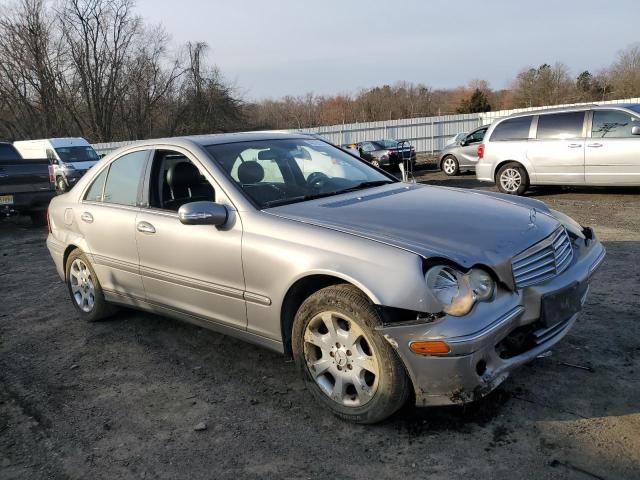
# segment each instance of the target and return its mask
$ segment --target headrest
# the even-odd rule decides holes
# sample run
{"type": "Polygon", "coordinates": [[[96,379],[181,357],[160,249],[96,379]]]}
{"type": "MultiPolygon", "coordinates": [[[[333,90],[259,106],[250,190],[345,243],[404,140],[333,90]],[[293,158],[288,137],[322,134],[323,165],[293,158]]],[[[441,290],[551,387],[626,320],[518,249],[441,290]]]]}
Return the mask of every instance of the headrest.
{"type": "Polygon", "coordinates": [[[238,169],[238,176],[240,183],[245,184],[249,184],[258,183],[262,181],[264,177],[264,169],[258,162],[254,161],[248,161],[241,163],[238,169]]]}
{"type": "Polygon", "coordinates": [[[192,186],[198,184],[200,180],[200,172],[191,162],[182,162],[171,166],[167,173],[167,182],[171,188],[175,188],[192,186]]]}

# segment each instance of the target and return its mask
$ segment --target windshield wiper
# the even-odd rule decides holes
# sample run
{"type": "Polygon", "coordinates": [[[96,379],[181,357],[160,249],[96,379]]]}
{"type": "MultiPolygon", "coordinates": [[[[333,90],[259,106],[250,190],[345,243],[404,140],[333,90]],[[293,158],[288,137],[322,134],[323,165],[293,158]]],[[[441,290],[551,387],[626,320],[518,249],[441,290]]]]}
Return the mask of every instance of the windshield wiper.
{"type": "Polygon", "coordinates": [[[283,199],[281,199],[265,202],[262,208],[267,208],[305,201],[327,197],[349,192],[387,184],[396,183],[390,180],[378,180],[376,181],[366,181],[345,189],[334,191],[321,193],[311,194],[283,199]]]}
{"type": "Polygon", "coordinates": [[[388,184],[397,183],[390,180],[377,180],[375,181],[365,181],[351,187],[339,191],[336,193],[342,193],[354,191],[374,187],[388,184]]]}

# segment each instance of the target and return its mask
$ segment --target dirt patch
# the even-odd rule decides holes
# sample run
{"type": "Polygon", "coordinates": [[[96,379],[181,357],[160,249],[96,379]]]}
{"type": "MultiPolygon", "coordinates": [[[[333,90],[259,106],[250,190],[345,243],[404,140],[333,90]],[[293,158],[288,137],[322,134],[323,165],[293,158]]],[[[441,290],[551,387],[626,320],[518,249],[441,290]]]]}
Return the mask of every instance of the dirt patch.
{"type": "MultiPolygon", "coordinates": [[[[469,406],[426,409],[407,407],[382,425],[364,427],[346,424],[317,407],[298,378],[294,366],[276,354],[225,336],[157,316],[124,309],[109,321],[86,325],[77,319],[44,245],[47,232],[19,219],[0,223],[0,478],[138,478],[321,478],[339,475],[343,478],[396,478],[400,477],[491,478],[636,478],[640,467],[640,321],[640,274],[637,261],[640,256],[640,191],[636,189],[539,189],[531,195],[595,228],[608,249],[608,259],[594,280],[590,299],[576,327],[551,355],[522,368],[487,398],[469,406]],[[566,365],[591,366],[592,372],[566,365]]],[[[451,179],[427,169],[419,180],[442,185],[487,188],[468,174],[451,179]]]]}

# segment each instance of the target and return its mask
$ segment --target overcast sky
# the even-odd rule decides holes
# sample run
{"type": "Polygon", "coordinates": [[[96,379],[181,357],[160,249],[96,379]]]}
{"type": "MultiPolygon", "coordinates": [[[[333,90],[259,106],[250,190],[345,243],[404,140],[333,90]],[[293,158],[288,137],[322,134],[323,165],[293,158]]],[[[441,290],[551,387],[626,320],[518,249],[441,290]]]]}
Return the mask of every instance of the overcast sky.
{"type": "Polygon", "coordinates": [[[428,0],[326,0],[313,2],[308,0],[216,0],[138,0],[138,12],[151,24],[161,23],[175,42],[204,41],[210,45],[210,60],[217,64],[227,79],[236,84],[242,94],[251,99],[276,98],[286,95],[351,93],[359,89],[403,80],[422,83],[435,87],[456,87],[474,79],[487,79],[494,88],[505,87],[523,67],[563,61],[576,74],[585,69],[595,72],[611,63],[620,49],[639,41],[640,3],[636,0],[597,1],[591,0],[486,0],[428,0]]]}

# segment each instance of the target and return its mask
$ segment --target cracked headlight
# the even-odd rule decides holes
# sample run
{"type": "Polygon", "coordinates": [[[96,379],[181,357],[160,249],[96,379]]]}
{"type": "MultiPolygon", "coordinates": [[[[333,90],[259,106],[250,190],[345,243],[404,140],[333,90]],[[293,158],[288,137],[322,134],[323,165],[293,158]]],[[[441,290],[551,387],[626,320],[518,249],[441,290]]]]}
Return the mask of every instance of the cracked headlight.
{"type": "Polygon", "coordinates": [[[495,283],[491,276],[483,270],[475,268],[469,270],[466,274],[448,266],[435,266],[428,270],[425,275],[427,286],[436,299],[440,302],[445,313],[455,316],[462,316],[468,313],[477,301],[487,301],[492,298],[495,287],[495,283]]]}

